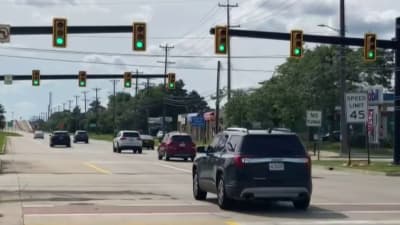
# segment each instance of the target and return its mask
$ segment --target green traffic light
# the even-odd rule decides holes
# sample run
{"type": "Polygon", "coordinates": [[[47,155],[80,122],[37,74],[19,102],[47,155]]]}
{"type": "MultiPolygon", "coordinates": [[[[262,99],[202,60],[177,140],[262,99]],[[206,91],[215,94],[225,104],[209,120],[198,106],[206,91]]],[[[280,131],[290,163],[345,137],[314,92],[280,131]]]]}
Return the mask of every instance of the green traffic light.
{"type": "Polygon", "coordinates": [[[82,87],[83,87],[87,84],[83,81],[80,81],[79,85],[82,87]]]}
{"type": "Polygon", "coordinates": [[[219,46],[219,50],[220,52],[224,52],[225,50],[225,45],[221,44],[219,46]]]}
{"type": "Polygon", "coordinates": [[[130,88],[131,87],[131,83],[129,82],[125,82],[125,87],[130,88]]]}
{"type": "Polygon", "coordinates": [[[56,44],[59,45],[63,45],[64,43],[64,39],[60,37],[59,36],[56,40],[56,44]]]}
{"type": "Polygon", "coordinates": [[[296,56],[300,56],[301,54],[301,49],[299,48],[295,48],[294,51],[294,55],[296,56]]]}
{"type": "Polygon", "coordinates": [[[368,58],[370,58],[370,59],[374,58],[375,54],[374,51],[369,51],[368,54],[368,58]]]}
{"type": "Polygon", "coordinates": [[[137,41],[136,43],[136,47],[139,48],[143,48],[144,45],[142,41],[137,41]]]}
{"type": "Polygon", "coordinates": [[[39,85],[39,81],[38,80],[34,80],[33,82],[34,86],[38,86],[39,85]]]}
{"type": "Polygon", "coordinates": [[[170,83],[169,86],[170,89],[174,89],[175,85],[174,83],[170,83]]]}

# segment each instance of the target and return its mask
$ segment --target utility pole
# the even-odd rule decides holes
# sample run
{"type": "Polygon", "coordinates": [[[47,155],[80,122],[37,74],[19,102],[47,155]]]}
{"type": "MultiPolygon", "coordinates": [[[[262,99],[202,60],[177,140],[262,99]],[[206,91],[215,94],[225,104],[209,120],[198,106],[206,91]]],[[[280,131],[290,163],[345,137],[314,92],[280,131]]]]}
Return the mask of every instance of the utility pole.
{"type": "Polygon", "coordinates": [[[75,107],[78,107],[78,103],[79,95],[75,95],[74,98],[75,96],[75,103],[76,103],[75,107]]]}
{"type": "Polygon", "coordinates": [[[116,83],[120,81],[118,80],[111,80],[111,81],[113,84],[113,131],[115,135],[116,132],[116,83]]]}
{"type": "Polygon", "coordinates": [[[62,103],[63,107],[63,113],[65,111],[65,107],[66,103],[62,103]]]}
{"type": "MultiPolygon", "coordinates": [[[[165,119],[166,115],[166,107],[165,100],[167,92],[166,85],[166,77],[164,77],[164,84],[163,91],[164,95],[163,96],[163,101],[162,120],[162,129],[164,136],[166,132],[166,123],[165,119]]],[[[160,63],[164,63],[164,75],[167,76],[167,66],[168,64],[172,64],[175,62],[169,62],[168,59],[168,52],[169,50],[174,48],[174,46],[168,46],[168,44],[164,45],[166,46],[160,45],[160,49],[161,48],[165,50],[165,61],[160,63]]]]}
{"type": "MultiPolygon", "coordinates": [[[[350,153],[348,147],[348,129],[346,120],[345,103],[346,81],[346,70],[345,45],[341,45],[340,48],[339,59],[340,89],[340,125],[341,134],[342,138],[341,143],[341,152],[342,154],[348,152],[349,155],[350,153]]],[[[345,2],[344,0],[340,0],[340,37],[344,38],[345,36],[345,2]]]]}
{"type": "Polygon", "coordinates": [[[150,78],[147,78],[146,88],[147,96],[149,94],[150,90],[150,78]]]}
{"type": "MultiPolygon", "coordinates": [[[[230,42],[231,44],[230,38],[231,40],[229,33],[228,33],[228,37],[227,56],[227,72],[228,76],[227,87],[227,95],[228,101],[230,100],[231,96],[231,47],[230,42]]],[[[227,25],[228,31],[231,27],[230,22],[230,9],[239,6],[238,3],[231,5],[233,4],[230,4],[229,0],[227,0],[227,4],[218,4],[219,7],[223,7],[227,9],[227,25]]]]}
{"type": "Polygon", "coordinates": [[[222,62],[218,61],[217,70],[217,79],[216,96],[216,108],[215,119],[216,123],[215,128],[216,129],[215,133],[217,134],[219,131],[219,123],[220,99],[220,75],[221,63],[222,62]]]}
{"type": "Polygon", "coordinates": [[[136,71],[135,86],[135,98],[138,94],[138,80],[139,82],[138,78],[139,72],[137,69],[136,71]]]}
{"type": "Polygon", "coordinates": [[[52,102],[52,92],[49,92],[49,100],[48,109],[47,120],[48,120],[51,114],[52,102]]]}
{"type": "Polygon", "coordinates": [[[98,108],[99,104],[98,95],[98,91],[102,90],[99,88],[95,88],[93,89],[95,92],[95,100],[96,98],[95,102],[96,101],[95,106],[95,110],[96,126],[96,133],[98,133],[98,108]]]}
{"type": "Polygon", "coordinates": [[[84,91],[82,92],[84,96],[83,102],[84,100],[84,109],[86,114],[87,110],[87,95],[88,91],[84,91]]]}
{"type": "Polygon", "coordinates": [[[396,19],[396,23],[395,30],[396,28],[395,37],[395,41],[397,42],[397,46],[395,50],[395,97],[394,114],[395,112],[394,121],[394,143],[393,160],[393,164],[398,165],[400,165],[400,110],[400,97],[399,99],[400,93],[400,69],[399,71],[400,65],[400,17],[399,17],[397,18],[396,19]]]}

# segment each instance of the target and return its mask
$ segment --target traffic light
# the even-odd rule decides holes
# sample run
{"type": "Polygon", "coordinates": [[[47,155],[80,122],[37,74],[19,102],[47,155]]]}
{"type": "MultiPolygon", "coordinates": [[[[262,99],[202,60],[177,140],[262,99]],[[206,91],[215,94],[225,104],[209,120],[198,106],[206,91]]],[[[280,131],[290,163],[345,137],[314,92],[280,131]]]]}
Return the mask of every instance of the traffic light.
{"type": "Polygon", "coordinates": [[[377,42],[376,38],[376,34],[372,33],[367,33],[365,34],[364,43],[364,60],[367,62],[372,62],[376,61],[376,42],[377,42]]]}
{"type": "Polygon", "coordinates": [[[215,54],[227,54],[229,42],[227,26],[216,26],[215,29],[215,54]]]}
{"type": "Polygon", "coordinates": [[[290,53],[290,57],[295,58],[302,58],[304,54],[303,49],[303,31],[299,30],[292,30],[291,33],[290,53]]]}
{"type": "Polygon", "coordinates": [[[124,88],[131,88],[132,84],[132,73],[130,72],[125,72],[124,75],[124,88]]]}
{"type": "Polygon", "coordinates": [[[146,49],[146,23],[133,23],[133,50],[136,51],[145,51],[146,49]]]}
{"type": "Polygon", "coordinates": [[[66,48],[67,44],[67,19],[63,18],[53,18],[53,47],[62,48],[66,48]]]}
{"type": "Polygon", "coordinates": [[[87,76],[86,71],[79,71],[78,81],[79,83],[79,87],[86,87],[86,82],[87,76]]]}
{"type": "Polygon", "coordinates": [[[40,70],[32,70],[32,86],[40,86],[40,70]]]}
{"type": "Polygon", "coordinates": [[[175,89],[175,82],[176,84],[175,75],[176,77],[175,73],[169,73],[168,76],[168,82],[167,86],[168,84],[168,89],[172,90],[175,89]]]}

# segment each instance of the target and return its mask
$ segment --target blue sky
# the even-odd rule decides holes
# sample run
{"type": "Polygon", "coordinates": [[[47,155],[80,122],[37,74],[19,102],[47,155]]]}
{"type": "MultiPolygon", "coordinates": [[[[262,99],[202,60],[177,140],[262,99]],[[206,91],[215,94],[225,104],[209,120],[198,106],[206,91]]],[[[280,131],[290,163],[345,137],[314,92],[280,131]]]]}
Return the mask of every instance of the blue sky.
{"type": "MultiPolygon", "coordinates": [[[[226,24],[226,9],[218,7],[218,1],[212,0],[27,0],[0,0],[0,24],[9,24],[13,26],[50,26],[53,17],[67,17],[69,25],[129,25],[136,21],[145,21],[148,25],[148,51],[142,55],[132,51],[131,34],[77,34],[69,36],[67,49],[56,50],[51,47],[51,35],[35,36],[12,36],[10,44],[0,44],[0,74],[30,74],[32,69],[40,69],[42,74],[73,74],[85,69],[88,73],[120,73],[138,70],[145,73],[162,73],[162,57],[153,57],[164,54],[159,46],[167,43],[176,47],[170,51],[170,60],[176,63],[170,66],[169,72],[175,72],[178,79],[183,79],[189,90],[193,89],[206,96],[212,107],[214,103],[209,98],[215,90],[216,67],[218,58],[213,57],[213,37],[209,33],[209,29],[218,24],[226,24]],[[180,58],[187,55],[202,56],[193,58],[180,58]],[[102,65],[97,63],[120,64],[124,65],[102,65]],[[64,60],[70,60],[78,62],[61,62],[64,60]],[[183,69],[193,67],[202,69],[183,69]],[[17,57],[32,57],[27,59],[17,57]]],[[[339,21],[338,12],[340,0],[231,0],[231,3],[238,3],[239,7],[231,9],[232,25],[240,25],[241,29],[250,29],[285,32],[294,29],[302,29],[305,33],[335,35],[335,31],[316,26],[323,23],[338,28],[339,21]]],[[[29,118],[47,110],[49,92],[53,92],[53,107],[71,100],[85,90],[89,91],[89,99],[94,100],[94,88],[101,88],[99,95],[104,106],[107,101],[107,96],[112,92],[112,83],[107,80],[89,80],[86,89],[78,88],[77,81],[42,81],[40,88],[32,88],[30,81],[16,82],[10,86],[0,85],[0,103],[4,105],[8,112],[7,117],[11,118],[11,111],[18,117],[29,118]]],[[[289,42],[282,41],[233,38],[231,43],[232,49],[232,88],[257,87],[259,82],[270,78],[275,67],[284,62],[289,50],[289,42]],[[268,56],[263,58],[251,59],[244,59],[239,56],[268,56]]],[[[346,23],[348,36],[362,37],[364,32],[376,32],[379,38],[391,39],[394,35],[394,25],[395,17],[400,16],[400,2],[395,0],[346,0],[346,23]]],[[[226,69],[222,74],[222,86],[226,85],[226,69]]],[[[118,83],[118,91],[134,92],[132,90],[122,90],[122,82],[118,83]]],[[[226,68],[226,60],[222,57],[223,68],[226,68]]],[[[153,80],[155,84],[162,80],[153,80]]],[[[314,46],[306,43],[309,48],[314,46]]],[[[80,101],[82,109],[84,103],[80,101]]]]}

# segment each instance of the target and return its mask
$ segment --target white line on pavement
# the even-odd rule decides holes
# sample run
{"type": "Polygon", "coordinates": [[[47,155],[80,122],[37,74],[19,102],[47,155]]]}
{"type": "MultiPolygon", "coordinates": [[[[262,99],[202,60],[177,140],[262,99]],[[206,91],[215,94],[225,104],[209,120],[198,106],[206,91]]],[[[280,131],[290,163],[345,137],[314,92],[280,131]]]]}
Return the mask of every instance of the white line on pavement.
{"type": "Polygon", "coordinates": [[[33,214],[25,213],[24,216],[27,217],[54,217],[67,216],[65,215],[72,216],[147,216],[151,215],[162,216],[167,215],[165,216],[182,215],[204,215],[215,214],[217,213],[203,212],[169,212],[159,213],[155,212],[153,213],[149,212],[151,213],[76,213],[78,214],[71,213],[67,213],[47,214],[33,214]]]}
{"type": "Polygon", "coordinates": [[[26,208],[39,208],[50,207],[54,207],[54,205],[50,204],[23,204],[23,207],[26,208]]]}
{"type": "Polygon", "coordinates": [[[313,202],[310,204],[315,205],[319,205],[323,206],[324,205],[328,206],[333,205],[347,205],[351,206],[358,205],[364,206],[363,205],[367,206],[384,205],[400,205],[400,203],[389,202],[387,203],[378,203],[380,202],[376,203],[327,203],[329,202],[321,203],[317,203],[319,202],[315,203],[313,202]]]}
{"type": "Polygon", "coordinates": [[[159,163],[154,163],[157,165],[168,168],[183,172],[187,173],[191,173],[193,171],[186,169],[184,169],[172,166],[159,163]]]}
{"type": "MultiPolygon", "coordinates": [[[[288,222],[279,222],[275,224],[280,225],[337,225],[346,224],[344,225],[351,224],[362,224],[360,225],[372,224],[387,225],[396,224],[396,225],[400,224],[400,220],[330,220],[326,221],[310,221],[302,222],[298,221],[288,222]]],[[[250,223],[249,224],[255,225],[258,223],[250,223]]],[[[239,224],[245,225],[248,223],[241,223],[239,224]]]]}

